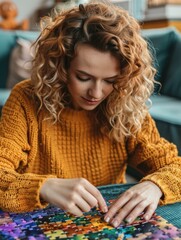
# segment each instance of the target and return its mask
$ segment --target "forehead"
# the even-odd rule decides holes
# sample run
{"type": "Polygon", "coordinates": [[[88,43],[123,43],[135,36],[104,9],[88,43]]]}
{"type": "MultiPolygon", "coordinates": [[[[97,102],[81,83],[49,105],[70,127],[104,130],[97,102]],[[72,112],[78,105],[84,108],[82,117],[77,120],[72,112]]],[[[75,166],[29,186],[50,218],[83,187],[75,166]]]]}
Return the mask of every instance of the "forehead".
{"type": "Polygon", "coordinates": [[[100,51],[90,45],[86,44],[79,44],[76,49],[75,55],[72,61],[71,62],[71,67],[90,72],[90,74],[94,73],[94,74],[98,73],[100,76],[100,72],[103,75],[115,75],[119,73],[120,71],[120,63],[118,59],[112,54],[109,51],[105,52],[100,51]]]}

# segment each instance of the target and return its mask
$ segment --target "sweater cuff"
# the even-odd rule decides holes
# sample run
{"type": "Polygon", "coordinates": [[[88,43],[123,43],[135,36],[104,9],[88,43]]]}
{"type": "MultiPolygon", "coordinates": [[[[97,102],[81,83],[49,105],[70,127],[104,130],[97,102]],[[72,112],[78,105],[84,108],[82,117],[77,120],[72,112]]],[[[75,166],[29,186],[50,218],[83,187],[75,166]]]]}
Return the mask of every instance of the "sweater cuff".
{"type": "Polygon", "coordinates": [[[159,205],[162,205],[174,203],[177,201],[178,201],[175,194],[173,194],[173,190],[170,188],[170,184],[167,183],[164,178],[162,174],[156,173],[148,175],[140,180],[140,182],[146,181],[150,181],[157,185],[161,190],[163,194],[159,202],[159,205]]]}
{"type": "Polygon", "coordinates": [[[7,197],[7,201],[5,201],[4,208],[6,209],[10,209],[10,211],[15,212],[29,212],[38,209],[46,208],[45,207],[49,204],[44,201],[41,201],[40,196],[40,189],[43,183],[49,178],[57,178],[57,176],[51,175],[34,175],[33,173],[31,178],[31,174],[28,174],[27,179],[25,179],[26,177],[23,179],[21,184],[19,184],[21,181],[20,176],[18,183],[16,182],[10,186],[9,191],[9,193],[7,197]]]}
{"type": "Polygon", "coordinates": [[[45,181],[50,178],[57,178],[57,176],[49,175],[39,181],[38,187],[37,187],[35,191],[36,191],[36,196],[37,196],[36,200],[35,209],[41,209],[46,207],[50,204],[49,203],[45,201],[45,200],[41,198],[40,194],[40,190],[45,181]]]}

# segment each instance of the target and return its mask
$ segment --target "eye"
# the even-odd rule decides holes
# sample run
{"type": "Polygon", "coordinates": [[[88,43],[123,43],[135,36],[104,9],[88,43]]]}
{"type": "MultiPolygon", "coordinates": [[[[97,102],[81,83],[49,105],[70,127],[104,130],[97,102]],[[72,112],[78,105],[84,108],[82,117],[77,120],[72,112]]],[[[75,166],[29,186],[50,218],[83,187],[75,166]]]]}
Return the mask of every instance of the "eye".
{"type": "Polygon", "coordinates": [[[115,80],[111,79],[109,80],[105,80],[106,83],[110,84],[114,84],[115,82],[115,80]]]}
{"type": "Polygon", "coordinates": [[[77,75],[76,74],[76,78],[81,81],[86,81],[90,80],[90,77],[86,77],[85,75],[85,77],[77,75]]]}

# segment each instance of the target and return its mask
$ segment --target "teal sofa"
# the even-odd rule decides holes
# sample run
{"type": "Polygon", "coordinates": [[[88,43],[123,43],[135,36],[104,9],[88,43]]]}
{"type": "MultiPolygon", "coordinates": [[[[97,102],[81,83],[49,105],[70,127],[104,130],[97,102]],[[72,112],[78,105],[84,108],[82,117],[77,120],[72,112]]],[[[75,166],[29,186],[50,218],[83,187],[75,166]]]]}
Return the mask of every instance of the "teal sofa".
{"type": "MultiPolygon", "coordinates": [[[[169,27],[170,28],[155,29],[143,30],[142,33],[143,37],[148,41],[151,51],[154,57],[154,63],[157,70],[156,80],[160,82],[162,86],[160,91],[158,94],[158,86],[155,86],[155,93],[152,97],[153,104],[150,110],[151,115],[155,120],[158,128],[161,135],[178,146],[179,153],[181,156],[181,35],[175,28],[169,27]]],[[[38,37],[39,33],[37,32],[13,31],[6,31],[0,30],[0,106],[3,106],[10,92],[11,91],[6,89],[6,83],[8,75],[9,64],[10,56],[12,49],[15,47],[17,38],[24,38],[30,40],[34,40],[38,37]]]]}
{"type": "Polygon", "coordinates": [[[157,70],[156,80],[161,83],[161,88],[159,92],[160,85],[155,85],[155,94],[151,97],[152,101],[152,106],[150,112],[155,121],[161,136],[174,143],[178,146],[179,155],[181,155],[181,33],[177,31],[174,27],[168,27],[170,28],[144,30],[142,34],[146,38],[149,43],[150,49],[154,58],[154,63],[157,70]]]}

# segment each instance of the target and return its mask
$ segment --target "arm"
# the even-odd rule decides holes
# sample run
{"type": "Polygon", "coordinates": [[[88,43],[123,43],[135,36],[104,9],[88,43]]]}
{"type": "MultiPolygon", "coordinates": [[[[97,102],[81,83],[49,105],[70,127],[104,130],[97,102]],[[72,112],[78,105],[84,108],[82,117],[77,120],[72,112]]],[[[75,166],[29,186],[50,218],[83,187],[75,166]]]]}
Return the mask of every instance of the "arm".
{"type": "Polygon", "coordinates": [[[128,163],[134,168],[141,172],[145,177],[140,181],[151,181],[157,185],[162,190],[163,194],[160,204],[164,204],[173,203],[181,200],[181,157],[178,156],[178,152],[176,146],[163,138],[161,138],[155,125],[155,123],[152,118],[148,115],[146,118],[141,131],[138,134],[137,138],[131,138],[128,140],[127,147],[129,155],[128,163]]]}
{"type": "Polygon", "coordinates": [[[30,164],[31,160],[36,158],[37,150],[38,128],[38,124],[36,120],[36,110],[32,111],[34,107],[35,103],[31,101],[31,94],[26,95],[23,89],[14,89],[3,110],[3,113],[0,125],[0,206],[3,210],[20,212],[25,211],[29,211],[46,206],[43,202],[51,203],[75,215],[82,215],[83,212],[89,211],[92,206],[99,206],[102,211],[106,211],[107,209],[106,203],[98,189],[85,179],[61,179],[51,175],[40,175],[32,173],[26,173],[26,167],[30,164]],[[43,201],[40,201],[40,195],[43,201]]]}
{"type": "Polygon", "coordinates": [[[143,123],[141,131],[137,134],[136,138],[130,138],[127,143],[127,147],[129,158],[128,163],[134,168],[141,172],[145,177],[141,180],[142,181],[122,194],[120,196],[110,207],[109,211],[105,216],[105,220],[116,227],[124,220],[130,223],[132,223],[137,216],[144,212],[143,216],[145,220],[149,220],[156,209],[159,202],[162,204],[172,203],[181,200],[181,158],[177,154],[177,150],[175,146],[159,136],[159,134],[151,117],[148,115],[143,123]]]}
{"type": "Polygon", "coordinates": [[[17,212],[28,211],[46,206],[40,202],[39,193],[40,187],[44,182],[48,178],[53,177],[49,175],[39,175],[31,173],[24,173],[27,166],[31,160],[31,159],[35,157],[36,151],[30,153],[31,147],[30,142],[36,140],[36,129],[34,126],[32,119],[27,119],[29,118],[28,113],[29,105],[29,100],[23,96],[23,93],[18,93],[22,90],[15,88],[3,109],[2,114],[0,125],[0,208],[9,211],[13,211],[17,212]],[[30,135],[31,130],[34,134],[30,135]]]}

